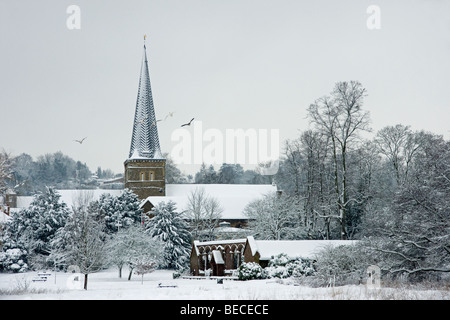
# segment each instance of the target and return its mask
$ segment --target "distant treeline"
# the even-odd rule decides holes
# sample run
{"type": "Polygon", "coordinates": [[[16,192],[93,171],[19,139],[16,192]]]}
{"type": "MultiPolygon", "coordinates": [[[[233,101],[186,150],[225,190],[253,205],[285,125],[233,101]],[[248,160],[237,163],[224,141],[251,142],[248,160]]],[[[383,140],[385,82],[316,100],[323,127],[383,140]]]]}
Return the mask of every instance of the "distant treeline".
{"type": "MultiPolygon", "coordinates": [[[[23,153],[17,156],[5,154],[9,164],[7,169],[5,169],[8,173],[3,180],[5,186],[3,190],[9,189],[14,190],[17,194],[26,196],[35,194],[44,191],[46,187],[53,187],[57,189],[87,189],[96,188],[100,186],[102,180],[114,179],[122,176],[122,173],[115,173],[111,170],[98,167],[96,171],[91,171],[86,164],[75,160],[59,151],[54,153],[39,156],[35,159],[29,154],[23,153]]],[[[194,176],[190,175],[186,175],[178,169],[167,152],[164,156],[166,159],[166,182],[171,184],[178,183],[217,184],[267,184],[272,182],[272,177],[262,175],[254,170],[244,170],[240,164],[222,164],[218,171],[215,170],[213,165],[202,164],[199,170],[194,176]]]]}
{"type": "Polygon", "coordinates": [[[51,186],[60,189],[66,189],[95,188],[97,183],[96,177],[102,179],[109,179],[116,176],[110,169],[104,170],[99,166],[95,172],[91,172],[86,164],[73,159],[59,151],[52,154],[39,155],[35,161],[29,154],[23,153],[17,156],[11,158],[11,171],[10,178],[7,182],[8,187],[21,195],[32,195],[40,191],[44,191],[46,186],[51,186]]]}

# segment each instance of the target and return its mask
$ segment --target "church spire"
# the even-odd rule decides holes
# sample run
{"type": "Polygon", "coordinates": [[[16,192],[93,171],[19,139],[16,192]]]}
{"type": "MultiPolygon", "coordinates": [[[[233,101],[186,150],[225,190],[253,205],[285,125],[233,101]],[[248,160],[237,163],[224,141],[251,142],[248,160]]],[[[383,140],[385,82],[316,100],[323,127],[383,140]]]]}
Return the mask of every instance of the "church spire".
{"type": "Polygon", "coordinates": [[[153,100],[150,81],[148,63],[146,52],[146,44],[145,46],[146,35],[144,35],[144,43],[138,91],[131,143],[129,155],[129,159],[137,158],[162,159],[157,128],[157,121],[155,115],[153,100]]]}
{"type": "Polygon", "coordinates": [[[162,156],[160,148],[158,133],[150,81],[145,41],[146,36],[144,36],[144,44],[140,75],[133,128],[129,157],[124,162],[125,171],[124,180],[124,187],[131,190],[137,195],[139,199],[145,199],[150,196],[165,196],[165,165],[166,161],[162,156]]]}

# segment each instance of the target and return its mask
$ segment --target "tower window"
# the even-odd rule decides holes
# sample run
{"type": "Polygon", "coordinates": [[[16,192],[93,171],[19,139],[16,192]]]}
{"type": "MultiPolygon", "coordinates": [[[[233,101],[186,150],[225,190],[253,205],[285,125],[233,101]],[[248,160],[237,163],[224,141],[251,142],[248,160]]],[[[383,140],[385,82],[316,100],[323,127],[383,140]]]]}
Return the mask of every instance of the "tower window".
{"type": "Polygon", "coordinates": [[[149,180],[152,181],[154,180],[155,176],[154,172],[152,171],[150,171],[149,174],[149,180]]]}
{"type": "Polygon", "coordinates": [[[145,180],[145,172],[140,172],[140,180],[143,181],[145,180]]]}

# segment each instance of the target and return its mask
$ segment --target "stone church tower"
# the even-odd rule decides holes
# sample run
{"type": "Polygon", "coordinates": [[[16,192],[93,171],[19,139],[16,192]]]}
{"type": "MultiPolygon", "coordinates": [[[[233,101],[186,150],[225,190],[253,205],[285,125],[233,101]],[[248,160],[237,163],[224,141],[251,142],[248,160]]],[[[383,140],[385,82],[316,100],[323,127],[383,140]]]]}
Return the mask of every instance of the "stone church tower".
{"type": "Polygon", "coordinates": [[[165,196],[165,160],[161,154],[158,133],[151,88],[145,42],[144,47],[137,98],[132,134],[131,145],[128,158],[124,163],[125,169],[124,186],[132,191],[141,199],[145,199],[150,196],[165,196]]]}

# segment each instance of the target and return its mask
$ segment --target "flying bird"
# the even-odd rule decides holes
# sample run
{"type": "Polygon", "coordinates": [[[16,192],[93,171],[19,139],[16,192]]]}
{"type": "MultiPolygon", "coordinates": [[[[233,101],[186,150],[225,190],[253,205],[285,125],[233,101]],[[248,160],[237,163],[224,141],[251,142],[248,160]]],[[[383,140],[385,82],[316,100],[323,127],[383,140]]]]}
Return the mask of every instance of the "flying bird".
{"type": "Polygon", "coordinates": [[[87,137],[82,138],[84,139],[78,140],[74,140],[74,141],[79,143],[82,144],[83,142],[87,137]]]}
{"type": "Polygon", "coordinates": [[[173,117],[174,112],[170,112],[165,116],[164,120],[166,120],[169,116],[172,117],[173,117]]]}
{"type": "Polygon", "coordinates": [[[194,119],[193,117],[188,123],[181,125],[181,127],[188,126],[190,126],[192,122],[194,119]]]}

